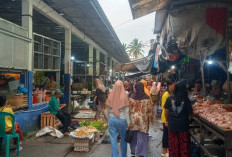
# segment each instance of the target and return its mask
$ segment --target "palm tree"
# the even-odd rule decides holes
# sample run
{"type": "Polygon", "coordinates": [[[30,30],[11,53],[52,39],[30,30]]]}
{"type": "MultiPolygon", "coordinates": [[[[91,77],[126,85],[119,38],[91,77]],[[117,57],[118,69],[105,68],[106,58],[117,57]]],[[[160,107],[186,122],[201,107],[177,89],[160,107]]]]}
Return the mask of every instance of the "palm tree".
{"type": "Polygon", "coordinates": [[[128,55],[131,57],[133,57],[137,59],[142,56],[143,56],[144,51],[141,49],[145,46],[144,45],[142,42],[135,38],[128,46],[127,49],[128,47],[128,55]]]}
{"type": "Polygon", "coordinates": [[[126,53],[128,49],[128,48],[127,44],[123,43],[122,45],[125,51],[126,53]]]}

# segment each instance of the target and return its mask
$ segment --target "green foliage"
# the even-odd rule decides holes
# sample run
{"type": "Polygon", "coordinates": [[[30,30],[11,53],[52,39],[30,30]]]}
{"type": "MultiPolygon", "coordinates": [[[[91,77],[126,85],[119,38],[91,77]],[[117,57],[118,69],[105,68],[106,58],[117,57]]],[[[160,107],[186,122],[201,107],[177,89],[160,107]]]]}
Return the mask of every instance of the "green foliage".
{"type": "Polygon", "coordinates": [[[101,131],[105,126],[106,128],[106,125],[102,119],[100,119],[98,120],[88,121],[82,120],[80,126],[82,127],[86,126],[90,126],[90,125],[94,127],[98,130],[101,131]]]}
{"type": "Polygon", "coordinates": [[[38,86],[41,85],[42,81],[43,82],[45,78],[44,72],[37,72],[35,73],[33,79],[34,77],[34,85],[38,86]]]}
{"type": "Polygon", "coordinates": [[[133,57],[137,59],[140,57],[138,56],[143,56],[143,54],[144,52],[142,48],[144,48],[144,44],[142,42],[135,38],[128,46],[127,49],[128,47],[128,53],[129,57],[133,57]]]}
{"type": "Polygon", "coordinates": [[[126,53],[128,51],[128,47],[127,44],[123,43],[122,45],[126,53]]]}

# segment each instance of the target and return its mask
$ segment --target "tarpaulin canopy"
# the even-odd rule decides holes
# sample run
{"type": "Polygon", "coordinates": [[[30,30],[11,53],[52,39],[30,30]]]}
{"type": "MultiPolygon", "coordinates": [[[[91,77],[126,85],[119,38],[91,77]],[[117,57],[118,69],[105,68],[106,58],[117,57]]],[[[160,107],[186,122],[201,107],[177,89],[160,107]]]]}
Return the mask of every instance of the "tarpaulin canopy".
{"type": "Polygon", "coordinates": [[[225,39],[226,27],[227,7],[220,7],[213,5],[205,4],[199,4],[197,5],[186,6],[178,9],[172,10],[168,16],[166,24],[167,36],[167,44],[169,40],[175,38],[176,42],[181,53],[195,59],[201,58],[203,54],[207,56],[212,54],[221,47],[223,46],[225,39]]]}
{"type": "Polygon", "coordinates": [[[136,60],[121,66],[122,65],[116,65],[115,69],[117,70],[115,71],[129,71],[136,72],[149,73],[153,65],[153,63],[155,55],[153,52],[152,54],[150,54],[146,57],[136,60]]]}

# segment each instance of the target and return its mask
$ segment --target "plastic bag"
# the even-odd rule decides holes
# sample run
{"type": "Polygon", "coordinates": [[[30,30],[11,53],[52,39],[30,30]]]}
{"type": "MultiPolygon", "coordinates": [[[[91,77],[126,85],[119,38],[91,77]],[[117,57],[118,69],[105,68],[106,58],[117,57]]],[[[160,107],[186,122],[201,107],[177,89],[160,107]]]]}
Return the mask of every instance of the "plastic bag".
{"type": "Polygon", "coordinates": [[[87,109],[89,109],[89,105],[88,104],[89,100],[87,99],[86,99],[83,104],[83,107],[87,109]]]}
{"type": "Polygon", "coordinates": [[[75,109],[79,107],[79,103],[76,101],[74,101],[74,106],[73,104],[74,108],[75,109]]]}
{"type": "Polygon", "coordinates": [[[25,88],[24,84],[20,84],[20,86],[18,88],[19,93],[26,94],[28,93],[28,91],[26,87],[25,88]]]}
{"type": "Polygon", "coordinates": [[[232,75],[232,62],[231,63],[230,61],[228,70],[232,75]]]}

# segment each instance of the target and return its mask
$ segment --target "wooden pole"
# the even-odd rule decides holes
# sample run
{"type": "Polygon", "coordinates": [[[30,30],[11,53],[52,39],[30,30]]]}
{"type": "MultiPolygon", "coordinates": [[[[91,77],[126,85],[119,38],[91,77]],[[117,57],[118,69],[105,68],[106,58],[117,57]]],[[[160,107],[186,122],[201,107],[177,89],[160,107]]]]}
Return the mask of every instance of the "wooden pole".
{"type": "Polygon", "coordinates": [[[226,56],[227,70],[227,81],[228,91],[227,91],[229,103],[231,103],[231,88],[230,79],[231,81],[230,76],[230,72],[228,70],[229,68],[230,56],[229,52],[230,54],[229,49],[229,35],[228,37],[229,31],[229,11],[227,11],[226,24],[226,51],[227,55],[226,53],[227,58],[226,56]]]}
{"type": "Polygon", "coordinates": [[[206,88],[205,84],[204,71],[204,65],[206,57],[206,54],[202,53],[204,54],[200,53],[200,67],[202,79],[202,83],[204,96],[206,95],[206,89],[205,86],[206,88]]]}

